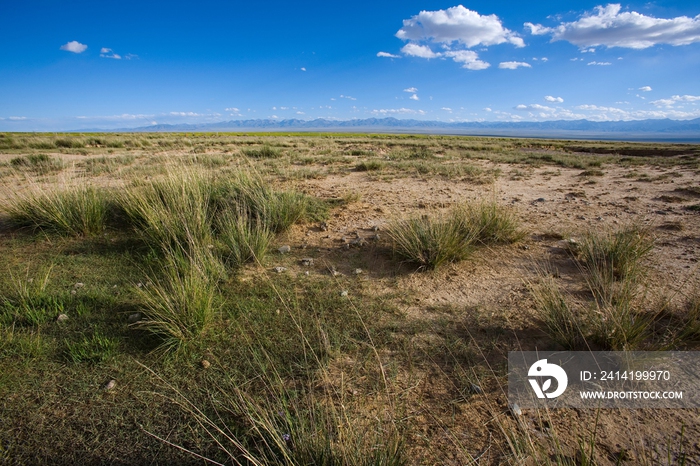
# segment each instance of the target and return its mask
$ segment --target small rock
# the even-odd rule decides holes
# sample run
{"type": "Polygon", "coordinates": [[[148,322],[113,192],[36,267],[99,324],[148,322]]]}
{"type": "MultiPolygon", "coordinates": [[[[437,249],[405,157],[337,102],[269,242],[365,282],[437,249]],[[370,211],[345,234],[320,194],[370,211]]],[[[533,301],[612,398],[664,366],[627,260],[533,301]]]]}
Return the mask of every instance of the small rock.
{"type": "Polygon", "coordinates": [[[509,407],[513,415],[517,417],[522,415],[523,414],[521,409],[518,405],[517,403],[513,403],[509,405],[509,407]]]}
{"type": "Polygon", "coordinates": [[[520,246],[520,249],[524,250],[528,250],[530,249],[529,245],[526,245],[524,244],[520,246]]]}
{"type": "Polygon", "coordinates": [[[586,217],[582,215],[580,215],[576,217],[578,218],[576,219],[581,220],[586,220],[586,217]]]}
{"type": "Polygon", "coordinates": [[[348,239],[346,236],[342,236],[344,237],[341,237],[341,242],[346,243],[348,243],[349,240],[348,239]]]}
{"type": "Polygon", "coordinates": [[[77,293],[78,292],[74,289],[75,290],[71,290],[71,295],[76,295],[77,293]]]}
{"type": "Polygon", "coordinates": [[[359,275],[363,273],[363,270],[361,268],[357,268],[354,270],[354,274],[357,275],[359,275]]]}
{"type": "Polygon", "coordinates": [[[105,391],[109,391],[115,388],[116,384],[116,380],[114,379],[110,379],[103,387],[103,388],[105,391]]]}
{"type": "Polygon", "coordinates": [[[84,287],[84,284],[79,282],[74,285],[75,290],[76,289],[78,289],[84,287]]]}
{"type": "Polygon", "coordinates": [[[200,363],[203,369],[208,369],[211,365],[211,364],[208,360],[204,359],[202,359],[200,363]]]}
{"type": "Polygon", "coordinates": [[[473,383],[471,383],[470,386],[471,392],[478,395],[482,395],[484,393],[482,388],[480,386],[473,383]]]}
{"type": "Polygon", "coordinates": [[[133,324],[140,321],[142,318],[142,314],[139,312],[135,313],[134,313],[128,316],[128,322],[129,324],[133,324]]]}
{"type": "Polygon", "coordinates": [[[328,224],[326,222],[322,222],[319,227],[320,229],[320,231],[328,231],[328,224]]]}
{"type": "Polygon", "coordinates": [[[287,269],[288,268],[278,266],[273,269],[276,273],[282,273],[286,271],[287,269]]]}
{"type": "Polygon", "coordinates": [[[380,227],[376,225],[375,224],[372,228],[373,231],[376,232],[380,230],[380,227]]]}
{"type": "Polygon", "coordinates": [[[69,318],[67,314],[59,314],[59,315],[57,318],[57,322],[64,322],[68,320],[69,318]]]}
{"type": "Polygon", "coordinates": [[[308,272],[307,270],[305,273],[306,276],[309,276],[310,274],[309,270],[308,272]]]}
{"type": "Polygon", "coordinates": [[[348,292],[347,290],[343,290],[340,294],[341,297],[346,297],[348,296],[348,292]]]}
{"type": "Polygon", "coordinates": [[[281,253],[279,254],[285,254],[290,252],[291,251],[291,247],[288,245],[283,245],[277,250],[281,253]]]}
{"type": "Polygon", "coordinates": [[[350,244],[353,246],[357,247],[361,247],[365,245],[366,244],[366,240],[364,238],[358,237],[357,239],[353,240],[350,244]]]}
{"type": "Polygon", "coordinates": [[[314,260],[313,258],[302,258],[301,260],[301,264],[304,266],[313,266],[314,260]]]}

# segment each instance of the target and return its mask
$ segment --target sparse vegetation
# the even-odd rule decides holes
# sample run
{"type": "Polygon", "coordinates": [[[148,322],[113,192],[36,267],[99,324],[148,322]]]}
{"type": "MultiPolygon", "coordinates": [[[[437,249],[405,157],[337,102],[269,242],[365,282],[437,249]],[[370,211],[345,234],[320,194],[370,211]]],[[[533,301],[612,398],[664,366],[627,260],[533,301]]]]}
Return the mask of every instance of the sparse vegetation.
{"type": "Polygon", "coordinates": [[[81,464],[97,462],[199,464],[206,459],[224,464],[474,464],[682,464],[681,458],[698,456],[697,412],[681,409],[669,414],[637,410],[625,420],[636,436],[600,426],[619,425],[619,416],[612,410],[527,410],[521,415],[505,406],[506,356],[511,350],[700,349],[700,311],[695,274],[699,151],[693,146],[418,135],[162,133],[146,134],[0,134],[0,203],[0,428],[0,462],[81,464]],[[690,433],[677,434],[681,422],[690,433]]]}

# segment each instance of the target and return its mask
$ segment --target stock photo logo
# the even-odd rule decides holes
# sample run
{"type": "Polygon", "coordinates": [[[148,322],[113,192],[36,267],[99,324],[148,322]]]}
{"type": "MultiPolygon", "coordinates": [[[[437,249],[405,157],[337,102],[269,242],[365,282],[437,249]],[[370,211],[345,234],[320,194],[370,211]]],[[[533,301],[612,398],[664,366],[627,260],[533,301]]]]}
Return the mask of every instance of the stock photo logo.
{"type": "Polygon", "coordinates": [[[547,363],[547,359],[542,359],[537,361],[529,368],[528,375],[528,380],[538,398],[542,399],[547,398],[551,399],[560,396],[566,389],[568,382],[568,378],[566,373],[559,365],[547,363]],[[552,382],[553,378],[557,382],[555,391],[548,392],[552,387],[552,382]]]}

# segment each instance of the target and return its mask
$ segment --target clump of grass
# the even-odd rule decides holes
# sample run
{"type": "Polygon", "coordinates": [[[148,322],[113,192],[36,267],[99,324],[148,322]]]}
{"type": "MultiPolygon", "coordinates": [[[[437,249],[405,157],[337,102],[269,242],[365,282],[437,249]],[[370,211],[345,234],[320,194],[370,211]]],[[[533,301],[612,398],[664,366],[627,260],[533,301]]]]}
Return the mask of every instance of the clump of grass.
{"type": "Polygon", "coordinates": [[[56,319],[65,309],[64,300],[48,293],[47,288],[52,267],[50,267],[35,279],[28,276],[22,277],[16,277],[10,272],[11,290],[10,296],[4,296],[0,302],[0,324],[10,326],[14,325],[36,327],[56,319]]]}
{"type": "Polygon", "coordinates": [[[375,160],[371,160],[365,161],[359,163],[354,167],[358,171],[378,171],[384,168],[385,164],[379,161],[375,160]]]}
{"type": "Polygon", "coordinates": [[[465,259],[471,251],[473,242],[475,238],[474,230],[467,228],[461,210],[453,210],[450,214],[436,218],[430,218],[426,216],[395,220],[389,224],[387,233],[393,244],[394,254],[406,260],[419,264],[422,268],[433,269],[446,262],[453,262],[465,259]]]}
{"type": "Polygon", "coordinates": [[[483,201],[477,204],[468,204],[464,207],[465,211],[463,216],[468,225],[464,227],[475,231],[476,238],[483,244],[507,244],[515,242],[521,239],[524,235],[524,231],[520,229],[519,222],[516,216],[512,211],[492,200],[493,201],[483,201]]]}
{"type": "Polygon", "coordinates": [[[631,226],[616,231],[607,230],[592,232],[584,235],[578,247],[578,257],[584,267],[587,276],[591,283],[593,289],[598,290],[601,297],[605,296],[604,291],[609,288],[611,283],[618,282],[635,282],[642,271],[641,262],[643,258],[649,254],[653,247],[653,238],[648,230],[635,226],[631,226]]]}
{"type": "Polygon", "coordinates": [[[111,207],[107,191],[88,186],[67,188],[60,190],[47,190],[37,187],[33,187],[10,198],[4,207],[9,216],[10,223],[18,227],[26,227],[45,230],[67,235],[84,236],[96,235],[104,231],[111,207]]]}
{"type": "Polygon", "coordinates": [[[63,161],[46,154],[33,154],[29,155],[17,157],[10,160],[11,165],[16,168],[26,168],[38,174],[43,175],[61,170],[65,167],[63,161]]]}
{"type": "Polygon", "coordinates": [[[215,195],[219,208],[237,210],[242,208],[248,211],[251,216],[258,219],[268,228],[275,233],[279,233],[288,229],[291,225],[305,217],[309,212],[311,207],[316,207],[309,196],[295,191],[274,191],[258,174],[246,172],[238,172],[229,179],[218,186],[215,195]]]}
{"type": "Polygon", "coordinates": [[[545,325],[550,336],[558,343],[568,349],[575,349],[582,348],[585,341],[586,323],[584,318],[573,306],[569,298],[564,296],[551,275],[541,272],[539,283],[529,285],[539,316],[545,325]]]}
{"type": "Polygon", "coordinates": [[[252,149],[242,150],[243,154],[249,157],[256,158],[278,158],[283,155],[281,150],[274,148],[267,144],[262,147],[257,149],[252,149]]]}
{"type": "Polygon", "coordinates": [[[188,251],[205,247],[211,244],[212,190],[212,180],[200,172],[193,170],[183,170],[178,172],[171,171],[164,178],[140,187],[134,187],[124,192],[120,201],[121,207],[143,238],[154,247],[162,251],[173,248],[188,251]]]}
{"type": "Polygon", "coordinates": [[[69,137],[70,138],[59,138],[54,141],[55,146],[58,148],[81,148],[85,147],[85,142],[81,139],[69,137]]]}
{"type": "Polygon", "coordinates": [[[574,305],[571,299],[564,296],[552,279],[541,274],[540,284],[532,288],[537,309],[552,338],[569,349],[580,349],[587,340],[605,349],[616,350],[632,350],[646,343],[657,316],[644,312],[641,305],[644,300],[640,293],[644,271],[641,261],[653,249],[653,242],[648,231],[633,226],[617,230],[607,230],[587,233],[579,243],[575,243],[576,260],[593,299],[586,305],[574,305]]]}
{"type": "Polygon", "coordinates": [[[224,259],[234,267],[239,267],[248,262],[256,260],[262,261],[266,254],[273,239],[273,233],[258,217],[254,217],[242,208],[238,212],[226,211],[217,220],[217,235],[225,247],[224,259]]]}
{"type": "Polygon", "coordinates": [[[495,202],[483,202],[478,204],[467,204],[456,206],[448,214],[432,219],[426,216],[410,218],[406,220],[396,220],[389,225],[388,234],[394,246],[395,254],[431,270],[443,263],[459,261],[467,257],[477,242],[481,244],[510,243],[522,238],[523,233],[514,214],[506,210],[495,202]]]}
{"type": "Polygon", "coordinates": [[[215,281],[209,272],[209,261],[195,256],[185,257],[180,250],[171,250],[164,259],[160,277],[153,280],[151,284],[135,289],[140,300],[145,319],[133,325],[144,329],[161,338],[160,350],[166,352],[177,350],[196,339],[208,326],[217,312],[216,299],[217,291],[215,281]]]}
{"type": "Polygon", "coordinates": [[[85,362],[95,364],[103,362],[111,358],[116,352],[119,343],[116,339],[108,337],[96,331],[91,337],[84,336],[82,340],[75,342],[66,341],[65,356],[68,361],[75,363],[81,363],[85,362]]]}

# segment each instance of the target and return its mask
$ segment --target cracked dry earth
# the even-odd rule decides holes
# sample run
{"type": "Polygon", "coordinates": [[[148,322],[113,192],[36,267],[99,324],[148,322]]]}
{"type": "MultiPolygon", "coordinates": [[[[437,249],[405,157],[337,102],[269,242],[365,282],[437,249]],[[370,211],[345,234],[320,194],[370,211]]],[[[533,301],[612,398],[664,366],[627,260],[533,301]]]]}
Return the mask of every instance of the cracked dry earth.
{"type": "Polygon", "coordinates": [[[534,442],[559,442],[567,454],[558,460],[579,462],[581,443],[595,439],[596,464],[665,464],[679,460],[680,449],[687,455],[685,464],[700,464],[700,413],[696,410],[555,410],[544,414],[526,410],[517,420],[508,412],[504,363],[509,350],[558,349],[537,324],[527,282],[536,278],[537,264],[549,263],[559,271],[559,280],[571,287],[581,286],[577,269],[567,252],[565,240],[591,230],[632,224],[645,225],[652,230],[656,243],[649,260],[649,306],[659,297],[681,297],[699,288],[698,261],[700,254],[700,213],[686,208],[698,204],[699,172],[681,167],[662,168],[606,166],[592,175],[579,169],[543,167],[515,169],[513,165],[500,165],[486,161],[472,161],[487,169],[500,168],[500,174],[493,183],[479,184],[464,180],[436,178],[397,178],[384,180],[367,172],[351,172],[303,182],[304,191],[323,198],[338,198],[352,193],[360,199],[334,211],[325,232],[318,228],[297,228],[286,240],[316,257],[316,272],[321,273],[330,266],[349,276],[356,267],[363,268],[362,280],[379,295],[392,294],[401,313],[403,325],[411,330],[410,344],[425,356],[403,377],[403,398],[416,408],[405,414],[417,427],[406,443],[417,463],[458,464],[476,460],[477,464],[498,464],[518,448],[496,440],[507,431],[534,442]],[[426,273],[393,262],[382,229],[392,217],[435,213],[456,203],[493,198],[515,210],[527,234],[518,244],[478,250],[469,260],[426,273]],[[347,248],[349,238],[373,236],[378,225],[380,239],[361,248],[347,248]],[[448,348],[452,360],[437,360],[432,351],[436,344],[448,348]],[[470,383],[479,383],[485,393],[479,395],[469,391],[470,383]],[[455,364],[465,369],[456,375],[455,364]]]}

